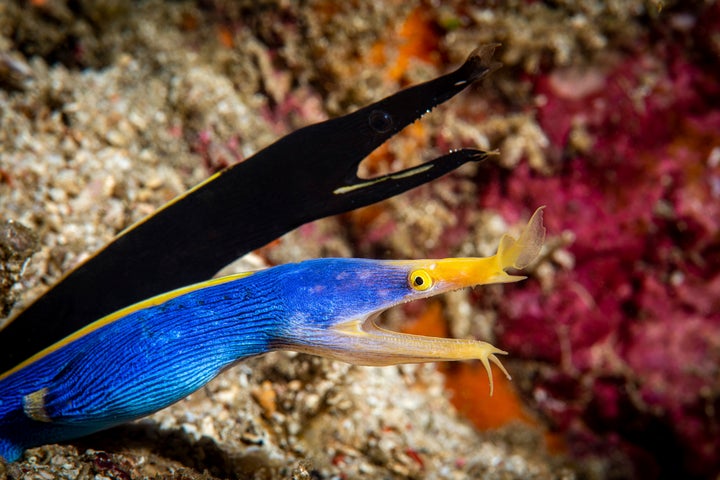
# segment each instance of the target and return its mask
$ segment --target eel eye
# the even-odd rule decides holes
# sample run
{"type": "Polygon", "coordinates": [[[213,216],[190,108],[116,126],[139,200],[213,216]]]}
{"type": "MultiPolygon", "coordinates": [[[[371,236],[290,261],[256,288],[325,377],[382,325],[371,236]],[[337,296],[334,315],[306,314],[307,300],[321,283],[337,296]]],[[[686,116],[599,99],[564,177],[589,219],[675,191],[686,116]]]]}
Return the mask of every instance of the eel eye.
{"type": "Polygon", "coordinates": [[[392,130],[394,122],[392,116],[388,113],[384,111],[380,110],[373,110],[369,115],[368,120],[370,127],[376,132],[380,134],[387,133],[392,130]]]}
{"type": "Polygon", "coordinates": [[[431,276],[427,271],[423,270],[416,270],[410,273],[409,280],[410,285],[414,290],[423,291],[427,290],[432,286],[433,282],[431,276]]]}

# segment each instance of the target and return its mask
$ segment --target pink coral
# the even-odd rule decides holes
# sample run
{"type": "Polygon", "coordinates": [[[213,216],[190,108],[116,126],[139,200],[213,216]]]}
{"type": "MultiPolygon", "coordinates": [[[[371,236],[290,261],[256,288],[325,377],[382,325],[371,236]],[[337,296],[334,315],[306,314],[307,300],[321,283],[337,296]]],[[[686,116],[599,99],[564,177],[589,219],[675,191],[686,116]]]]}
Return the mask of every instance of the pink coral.
{"type": "Polygon", "coordinates": [[[547,221],[550,233],[573,232],[575,239],[569,249],[576,259],[573,270],[558,272],[551,291],[540,291],[538,284],[513,287],[500,307],[501,345],[515,354],[545,362],[533,393],[544,413],[566,432],[595,431],[592,443],[604,438],[605,446],[622,445],[636,461],[636,468],[655,457],[659,467],[706,476],[720,471],[720,277],[720,88],[707,66],[687,52],[659,46],[653,51],[618,59],[607,71],[553,72],[536,78],[536,91],[544,99],[536,114],[552,145],[558,171],[554,176],[539,176],[523,165],[485,193],[481,202],[513,219],[520,215],[517,208],[548,204],[547,221]],[[590,137],[593,146],[585,151],[576,150],[569,139],[578,130],[590,137]],[[680,450],[679,457],[666,455],[669,444],[680,450]]]}

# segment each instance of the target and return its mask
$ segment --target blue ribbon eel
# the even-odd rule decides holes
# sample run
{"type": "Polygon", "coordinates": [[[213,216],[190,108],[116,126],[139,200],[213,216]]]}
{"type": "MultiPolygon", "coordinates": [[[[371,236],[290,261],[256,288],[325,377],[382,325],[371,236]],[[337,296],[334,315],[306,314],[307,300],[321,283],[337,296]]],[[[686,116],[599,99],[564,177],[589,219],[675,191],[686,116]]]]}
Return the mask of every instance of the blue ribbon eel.
{"type": "Polygon", "coordinates": [[[513,282],[526,278],[505,272],[510,268],[523,268],[537,256],[545,236],[541,209],[537,210],[517,239],[506,235],[500,241],[497,254],[490,257],[391,261],[363,259],[317,259],[218,278],[165,293],[110,314],[49,347],[0,376],[0,456],[7,461],[17,460],[27,448],[73,439],[150,414],[184,398],[242,359],[276,350],[299,351],[363,365],[379,365],[472,359],[480,359],[488,373],[492,392],[491,362],[509,376],[496,356],[507,353],[485,342],[468,339],[448,339],[408,335],[382,329],[374,320],[384,310],[403,303],[462,288],[484,284],[513,282]]]}

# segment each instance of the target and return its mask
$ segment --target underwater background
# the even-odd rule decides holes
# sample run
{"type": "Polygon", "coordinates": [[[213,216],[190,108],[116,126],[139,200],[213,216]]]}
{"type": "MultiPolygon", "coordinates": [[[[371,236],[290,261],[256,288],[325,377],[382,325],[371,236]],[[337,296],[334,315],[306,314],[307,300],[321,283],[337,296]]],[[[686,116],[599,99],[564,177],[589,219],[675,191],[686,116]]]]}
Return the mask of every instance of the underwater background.
{"type": "Polygon", "coordinates": [[[299,127],[340,115],[455,68],[480,44],[501,43],[494,56],[505,66],[404,131],[361,163],[361,176],[373,176],[412,166],[457,147],[499,149],[499,155],[379,204],[305,225],[245,258],[235,271],[329,255],[396,259],[490,255],[504,232],[517,232],[537,207],[546,204],[547,245],[525,282],[477,288],[393,310],[382,319],[389,328],[426,335],[479,338],[505,349],[512,383],[497,375],[492,398],[483,368],[471,363],[374,368],[353,366],[301,354],[275,353],[243,362],[185,400],[149,418],[66,444],[31,449],[20,462],[0,465],[0,477],[19,478],[442,478],[717,478],[720,473],[720,7],[715,1],[488,1],[172,1],[8,0],[0,5],[0,302],[5,317],[17,311],[125,228],[220,169],[240,161],[299,127]]]}

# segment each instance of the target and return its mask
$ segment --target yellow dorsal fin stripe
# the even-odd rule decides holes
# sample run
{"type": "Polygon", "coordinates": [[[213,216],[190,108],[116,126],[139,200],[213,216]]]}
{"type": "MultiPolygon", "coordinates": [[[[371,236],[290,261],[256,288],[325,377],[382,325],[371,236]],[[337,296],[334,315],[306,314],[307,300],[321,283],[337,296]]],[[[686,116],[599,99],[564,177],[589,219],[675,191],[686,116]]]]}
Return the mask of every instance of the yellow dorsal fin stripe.
{"type": "Polygon", "coordinates": [[[202,282],[172,290],[131,305],[106,316],[90,324],[29,358],[13,368],[0,375],[1,380],[43,357],[84,336],[91,332],[111,323],[130,314],[143,309],[159,305],[185,294],[204,288],[225,283],[249,276],[255,272],[244,272],[212,279],[202,282]]]}

